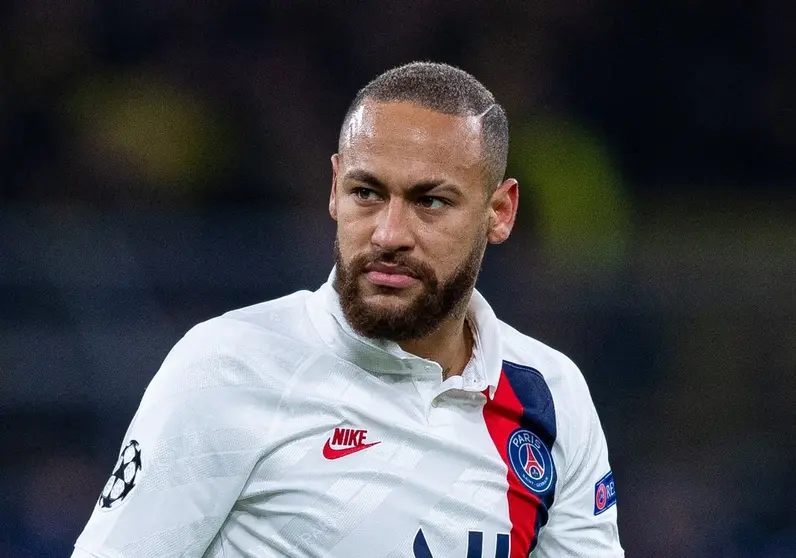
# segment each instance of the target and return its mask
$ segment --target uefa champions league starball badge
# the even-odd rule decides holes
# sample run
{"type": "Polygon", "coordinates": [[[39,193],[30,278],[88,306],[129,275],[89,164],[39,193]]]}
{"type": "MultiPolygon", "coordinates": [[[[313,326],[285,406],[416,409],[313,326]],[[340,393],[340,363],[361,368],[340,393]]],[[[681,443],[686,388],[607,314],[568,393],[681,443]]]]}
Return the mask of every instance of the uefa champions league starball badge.
{"type": "Polygon", "coordinates": [[[104,487],[97,504],[100,509],[109,510],[118,506],[126,499],[139,480],[142,468],[141,450],[138,441],[131,440],[122,450],[112,474],[104,487]]]}

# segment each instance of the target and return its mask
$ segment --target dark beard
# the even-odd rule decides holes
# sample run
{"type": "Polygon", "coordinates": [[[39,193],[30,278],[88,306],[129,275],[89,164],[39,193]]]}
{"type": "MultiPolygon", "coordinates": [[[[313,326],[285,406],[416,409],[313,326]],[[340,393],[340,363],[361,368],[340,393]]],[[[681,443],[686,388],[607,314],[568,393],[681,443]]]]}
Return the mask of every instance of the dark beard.
{"type": "MultiPolygon", "coordinates": [[[[390,340],[396,342],[421,339],[434,332],[450,316],[458,315],[465,310],[480,270],[486,241],[475,245],[465,260],[456,270],[451,278],[441,285],[433,269],[428,265],[401,252],[378,251],[354,257],[348,266],[344,265],[337,240],[335,241],[334,252],[336,271],[334,286],[339,295],[341,307],[347,321],[358,334],[369,338],[390,340]],[[371,306],[364,302],[359,281],[368,266],[375,263],[387,263],[400,265],[408,273],[421,281],[424,290],[407,307],[391,309],[371,306]]],[[[380,287],[385,294],[391,291],[391,287],[380,287]]]]}

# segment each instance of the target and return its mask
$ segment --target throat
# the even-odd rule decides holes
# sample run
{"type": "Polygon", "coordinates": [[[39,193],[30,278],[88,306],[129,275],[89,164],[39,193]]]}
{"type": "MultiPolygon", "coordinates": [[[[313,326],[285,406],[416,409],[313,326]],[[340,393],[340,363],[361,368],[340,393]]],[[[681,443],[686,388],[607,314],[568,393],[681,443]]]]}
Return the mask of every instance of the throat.
{"type": "Polygon", "coordinates": [[[443,331],[438,331],[434,337],[400,344],[403,350],[420,357],[437,362],[443,369],[442,377],[443,381],[452,376],[461,375],[472,357],[474,348],[474,334],[468,319],[463,319],[445,335],[440,335],[443,331]]]}

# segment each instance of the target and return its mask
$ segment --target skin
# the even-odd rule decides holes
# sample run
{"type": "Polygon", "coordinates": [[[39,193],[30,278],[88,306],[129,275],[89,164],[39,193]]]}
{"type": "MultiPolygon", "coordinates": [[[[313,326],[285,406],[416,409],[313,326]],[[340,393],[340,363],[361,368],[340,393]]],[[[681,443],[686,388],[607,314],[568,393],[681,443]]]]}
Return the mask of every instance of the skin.
{"type": "MultiPolygon", "coordinates": [[[[485,183],[482,157],[481,122],[478,117],[448,115],[405,102],[382,102],[366,99],[353,116],[341,139],[339,150],[331,159],[333,175],[329,207],[330,214],[337,223],[340,255],[344,265],[357,256],[382,252],[402,252],[431,267],[441,283],[451,276],[476,247],[482,256],[487,243],[501,244],[508,238],[515,222],[518,200],[518,184],[514,178],[505,179],[490,195],[485,183]]],[[[472,292],[471,288],[459,310],[448,317],[430,334],[422,338],[398,342],[404,351],[438,362],[448,375],[460,374],[471,357],[472,337],[465,323],[465,308],[472,292]]],[[[374,283],[366,272],[357,277],[364,301],[369,307],[401,311],[425,289],[421,280],[402,288],[386,288],[374,283]]]]}

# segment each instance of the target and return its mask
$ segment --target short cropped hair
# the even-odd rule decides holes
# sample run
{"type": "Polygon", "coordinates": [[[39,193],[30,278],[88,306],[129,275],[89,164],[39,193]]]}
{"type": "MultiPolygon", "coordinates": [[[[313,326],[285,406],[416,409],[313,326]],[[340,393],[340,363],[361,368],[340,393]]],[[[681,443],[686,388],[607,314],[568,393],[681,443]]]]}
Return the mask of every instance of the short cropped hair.
{"type": "Polygon", "coordinates": [[[382,102],[405,101],[445,114],[461,116],[481,116],[484,174],[489,194],[495,190],[504,177],[508,152],[509,137],[508,122],[504,109],[496,101],[492,93],[472,75],[458,68],[446,64],[427,62],[414,62],[385,71],[359,91],[346,112],[339,137],[339,145],[341,149],[350,118],[366,98],[382,102]]]}

